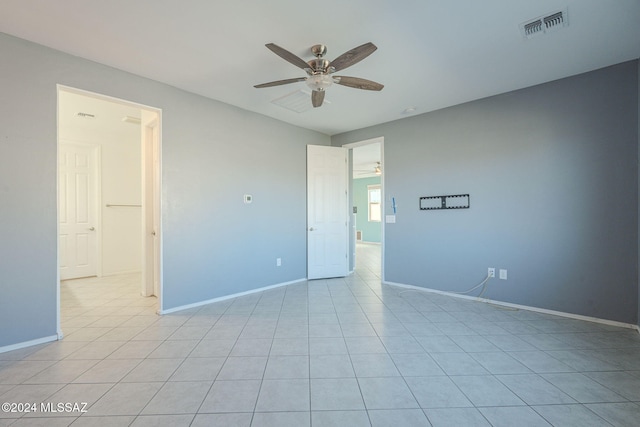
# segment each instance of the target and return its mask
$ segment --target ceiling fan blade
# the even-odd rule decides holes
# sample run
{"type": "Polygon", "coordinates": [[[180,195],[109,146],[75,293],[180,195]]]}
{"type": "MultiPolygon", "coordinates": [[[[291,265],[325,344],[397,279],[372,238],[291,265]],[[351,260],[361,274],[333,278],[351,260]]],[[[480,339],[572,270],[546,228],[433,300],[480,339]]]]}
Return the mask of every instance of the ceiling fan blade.
{"type": "Polygon", "coordinates": [[[325,91],[318,90],[314,90],[312,93],[312,104],[314,108],[319,107],[323,104],[323,102],[325,95],[325,91]]]}
{"type": "Polygon", "coordinates": [[[373,43],[369,42],[348,51],[331,61],[330,66],[334,68],[336,72],[351,66],[364,59],[375,51],[377,48],[373,43]]]}
{"type": "Polygon", "coordinates": [[[254,88],[261,88],[277,86],[287,84],[299,82],[307,80],[306,79],[306,77],[302,77],[298,78],[295,78],[282,80],[274,81],[266,83],[255,85],[254,88]]]}
{"type": "Polygon", "coordinates": [[[385,86],[381,84],[373,81],[360,78],[343,76],[333,76],[335,83],[341,85],[359,89],[376,91],[380,91],[385,86]]]}
{"type": "Polygon", "coordinates": [[[264,45],[269,49],[282,58],[294,65],[302,69],[306,69],[310,67],[309,66],[306,61],[305,61],[294,54],[279,46],[272,43],[264,45]]]}

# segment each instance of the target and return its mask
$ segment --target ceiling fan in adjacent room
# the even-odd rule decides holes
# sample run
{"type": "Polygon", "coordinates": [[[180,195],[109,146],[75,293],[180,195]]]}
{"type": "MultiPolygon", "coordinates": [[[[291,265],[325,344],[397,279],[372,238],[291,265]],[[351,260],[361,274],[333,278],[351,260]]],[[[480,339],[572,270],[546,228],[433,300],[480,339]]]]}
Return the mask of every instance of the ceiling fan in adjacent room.
{"type": "Polygon", "coordinates": [[[376,162],[374,167],[363,169],[354,169],[354,173],[359,176],[361,175],[365,176],[369,176],[376,175],[378,176],[382,174],[381,166],[381,162],[376,162]]]}
{"type": "Polygon", "coordinates": [[[373,43],[369,42],[343,53],[332,61],[323,58],[327,51],[326,46],[318,44],[311,47],[311,52],[317,57],[307,62],[287,50],[272,43],[266,44],[266,47],[285,60],[306,71],[308,77],[302,77],[275,81],[253,86],[257,88],[264,88],[305,81],[308,87],[312,89],[311,99],[313,107],[320,107],[323,103],[326,89],[334,83],[345,86],[364,90],[379,91],[385,86],[379,83],[357,77],[339,76],[334,76],[333,73],[340,71],[361,61],[374,52],[377,48],[373,43]]]}

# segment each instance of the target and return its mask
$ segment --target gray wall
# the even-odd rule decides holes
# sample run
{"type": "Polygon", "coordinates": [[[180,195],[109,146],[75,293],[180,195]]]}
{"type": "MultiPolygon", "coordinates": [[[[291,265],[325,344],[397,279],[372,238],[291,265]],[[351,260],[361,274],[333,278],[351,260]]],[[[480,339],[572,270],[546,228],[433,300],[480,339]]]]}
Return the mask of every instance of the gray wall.
{"type": "Polygon", "coordinates": [[[0,347],[56,335],[56,273],[57,269],[56,178],[56,84],[62,84],[140,103],[162,109],[163,160],[162,199],[164,258],[164,310],[230,294],[300,279],[306,278],[306,144],[329,145],[329,137],[197,96],[165,85],[8,36],[0,34],[1,67],[0,74],[0,259],[0,347]],[[254,202],[248,206],[243,203],[244,193],[253,194],[254,202]],[[282,266],[277,269],[275,259],[282,257],[282,266]]]}
{"type": "Polygon", "coordinates": [[[397,205],[397,222],[386,226],[385,272],[387,281],[447,291],[464,291],[483,281],[489,267],[508,269],[508,280],[491,279],[485,296],[495,300],[636,324],[638,316],[638,62],[632,61],[581,75],[449,108],[332,137],[332,145],[341,145],[384,135],[385,147],[385,191],[387,201],[395,196],[397,205]],[[463,210],[419,211],[419,196],[470,193],[472,208],[463,210]]]}

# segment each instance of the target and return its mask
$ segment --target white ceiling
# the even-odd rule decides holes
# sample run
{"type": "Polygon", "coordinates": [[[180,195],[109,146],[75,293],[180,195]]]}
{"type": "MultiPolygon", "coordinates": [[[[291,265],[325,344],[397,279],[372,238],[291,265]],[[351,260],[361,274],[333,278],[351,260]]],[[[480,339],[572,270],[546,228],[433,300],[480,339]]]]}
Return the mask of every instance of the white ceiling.
{"type": "Polygon", "coordinates": [[[135,0],[67,0],[63,2],[34,0],[1,0],[0,5],[0,31],[287,122],[331,135],[405,117],[403,110],[414,106],[418,114],[600,68],[640,57],[640,1],[636,0],[340,0],[305,1],[295,0],[253,0],[237,1],[187,0],[183,1],[135,0]],[[263,45],[273,42],[306,60],[311,59],[309,48],[318,42],[328,46],[327,59],[333,59],[351,48],[370,41],[379,49],[363,61],[338,74],[375,80],[386,85],[382,92],[370,92],[336,85],[327,90],[327,99],[332,103],[299,114],[271,104],[271,100],[307,87],[302,83],[255,90],[253,85],[270,81],[305,76],[304,72],[272,53],[263,45]],[[558,31],[528,40],[523,38],[518,27],[522,22],[567,8],[570,25],[558,31]]]}

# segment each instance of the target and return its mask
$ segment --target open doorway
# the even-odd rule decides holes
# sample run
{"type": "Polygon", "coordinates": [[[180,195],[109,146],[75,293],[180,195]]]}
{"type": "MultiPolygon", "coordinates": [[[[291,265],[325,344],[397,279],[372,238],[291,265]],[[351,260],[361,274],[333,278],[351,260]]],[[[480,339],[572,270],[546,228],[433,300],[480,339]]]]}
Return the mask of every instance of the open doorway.
{"type": "MultiPolygon", "coordinates": [[[[84,281],[85,287],[109,286],[109,292],[117,292],[125,282],[135,287],[135,295],[157,297],[146,302],[157,312],[161,307],[160,191],[160,110],[149,107],[63,86],[58,86],[58,245],[59,279],[65,281],[84,281]]],[[[59,281],[58,290],[58,330],[61,337],[61,285],[59,281]]]]}
{"type": "Polygon", "coordinates": [[[350,242],[351,254],[351,269],[360,273],[364,271],[368,274],[373,274],[383,279],[384,212],[384,176],[383,151],[384,139],[381,137],[345,145],[350,151],[350,182],[351,230],[350,242]]]}

